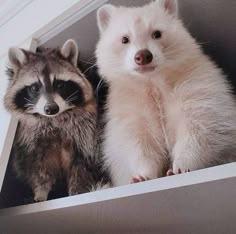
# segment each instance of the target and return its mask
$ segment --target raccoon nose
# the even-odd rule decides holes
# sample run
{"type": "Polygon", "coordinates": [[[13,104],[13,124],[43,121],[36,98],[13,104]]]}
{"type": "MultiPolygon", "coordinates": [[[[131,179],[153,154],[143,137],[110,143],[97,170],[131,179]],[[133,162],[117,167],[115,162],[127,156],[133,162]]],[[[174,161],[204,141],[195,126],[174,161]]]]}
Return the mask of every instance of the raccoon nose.
{"type": "Polygon", "coordinates": [[[152,53],[148,50],[141,50],[137,52],[134,59],[137,65],[146,65],[151,63],[153,59],[153,57],[152,53]]]}
{"type": "Polygon", "coordinates": [[[46,104],[44,108],[44,112],[48,115],[54,115],[58,113],[59,111],[59,106],[54,102],[52,103],[46,104]]]}

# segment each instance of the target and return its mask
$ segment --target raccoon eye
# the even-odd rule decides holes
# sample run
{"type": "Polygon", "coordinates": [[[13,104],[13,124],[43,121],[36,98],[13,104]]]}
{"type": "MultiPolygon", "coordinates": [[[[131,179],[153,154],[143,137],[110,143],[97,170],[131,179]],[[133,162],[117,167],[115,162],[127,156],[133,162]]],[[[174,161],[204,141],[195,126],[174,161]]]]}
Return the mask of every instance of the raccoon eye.
{"type": "Polygon", "coordinates": [[[58,84],[57,82],[57,86],[56,84],[57,89],[63,89],[64,87],[64,83],[63,82],[59,82],[58,84]]]}
{"type": "Polygon", "coordinates": [[[154,32],[153,33],[152,35],[153,39],[160,39],[162,37],[162,33],[158,30],[154,32]]]}
{"type": "Polygon", "coordinates": [[[128,44],[130,41],[128,37],[124,36],[122,39],[122,43],[124,44],[128,44]]]}
{"type": "Polygon", "coordinates": [[[34,84],[32,85],[31,85],[30,89],[32,93],[39,93],[40,89],[40,87],[38,85],[34,84]]]}

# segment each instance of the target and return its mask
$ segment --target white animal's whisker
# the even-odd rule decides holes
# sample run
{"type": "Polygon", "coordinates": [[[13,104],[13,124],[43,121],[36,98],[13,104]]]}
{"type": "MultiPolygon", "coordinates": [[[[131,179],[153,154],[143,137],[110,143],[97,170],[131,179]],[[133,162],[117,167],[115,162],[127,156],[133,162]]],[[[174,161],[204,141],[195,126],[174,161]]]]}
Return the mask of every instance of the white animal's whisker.
{"type": "Polygon", "coordinates": [[[119,64],[119,66],[124,64],[124,62],[122,61],[108,61],[110,62],[106,64],[109,66],[118,66],[119,64]]]}
{"type": "Polygon", "coordinates": [[[170,49],[171,48],[172,48],[176,45],[178,44],[176,43],[174,43],[169,46],[163,49],[163,52],[170,49]]]}

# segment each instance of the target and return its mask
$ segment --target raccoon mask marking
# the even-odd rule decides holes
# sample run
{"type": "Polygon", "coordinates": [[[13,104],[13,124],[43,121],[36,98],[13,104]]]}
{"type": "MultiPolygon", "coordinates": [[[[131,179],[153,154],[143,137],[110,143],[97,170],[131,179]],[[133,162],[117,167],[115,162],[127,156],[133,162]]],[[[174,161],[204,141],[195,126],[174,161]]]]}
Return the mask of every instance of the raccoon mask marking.
{"type": "Polygon", "coordinates": [[[6,108],[17,113],[38,115],[49,117],[55,116],[75,107],[82,106],[88,101],[88,97],[92,94],[86,94],[83,90],[87,85],[84,76],[75,68],[78,55],[78,49],[76,44],[70,39],[62,48],[61,50],[51,50],[36,54],[17,48],[11,48],[9,51],[10,66],[7,72],[10,76],[11,84],[5,99],[6,108]]]}

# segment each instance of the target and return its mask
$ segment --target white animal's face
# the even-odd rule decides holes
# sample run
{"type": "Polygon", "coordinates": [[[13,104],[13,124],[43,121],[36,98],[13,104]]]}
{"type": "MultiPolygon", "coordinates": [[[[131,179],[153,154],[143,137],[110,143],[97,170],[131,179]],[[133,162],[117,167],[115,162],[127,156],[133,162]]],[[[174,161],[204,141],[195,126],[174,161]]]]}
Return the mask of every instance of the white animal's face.
{"type": "Polygon", "coordinates": [[[176,1],[172,0],[158,0],[158,1],[141,8],[117,8],[107,5],[100,9],[98,13],[98,19],[101,33],[101,37],[97,47],[96,55],[101,74],[109,80],[109,77],[119,77],[128,75],[134,77],[146,77],[158,71],[169,63],[171,63],[178,58],[184,44],[183,38],[186,37],[186,32],[176,16],[177,12],[177,8],[176,1]],[[168,9],[164,7],[169,7],[168,9]]]}

